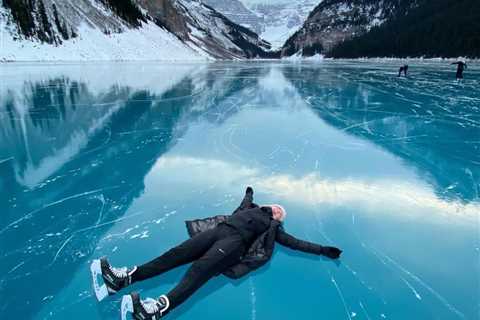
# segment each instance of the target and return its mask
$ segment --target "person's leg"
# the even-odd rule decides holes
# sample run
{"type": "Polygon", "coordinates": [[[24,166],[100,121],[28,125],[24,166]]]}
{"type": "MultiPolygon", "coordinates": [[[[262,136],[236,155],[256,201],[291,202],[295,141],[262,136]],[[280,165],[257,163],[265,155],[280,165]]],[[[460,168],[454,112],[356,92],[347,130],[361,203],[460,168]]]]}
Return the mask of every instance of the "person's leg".
{"type": "Polygon", "coordinates": [[[161,274],[174,268],[191,262],[197,259],[210,249],[210,248],[217,239],[218,231],[218,227],[198,234],[166,252],[153,260],[138,267],[136,271],[132,275],[132,282],[142,281],[161,274]]]}
{"type": "Polygon", "coordinates": [[[200,258],[192,264],[179,284],[167,294],[170,304],[168,312],[182,303],[211,278],[227,269],[240,261],[241,257],[244,252],[245,248],[244,244],[240,236],[232,236],[218,241],[200,258]]]}

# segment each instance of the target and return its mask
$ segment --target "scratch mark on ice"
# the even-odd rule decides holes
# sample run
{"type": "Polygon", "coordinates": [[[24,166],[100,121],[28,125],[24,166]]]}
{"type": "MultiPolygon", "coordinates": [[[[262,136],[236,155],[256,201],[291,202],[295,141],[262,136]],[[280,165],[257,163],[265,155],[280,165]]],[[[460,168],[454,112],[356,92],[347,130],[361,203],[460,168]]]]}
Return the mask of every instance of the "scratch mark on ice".
{"type": "Polygon", "coordinates": [[[51,265],[56,261],[59,255],[66,245],[73,237],[74,236],[73,234],[68,238],[66,239],[60,248],[59,248],[52,261],[50,264],[51,265]]]}
{"type": "Polygon", "coordinates": [[[361,301],[360,300],[359,304],[365,315],[367,319],[367,320],[371,320],[371,317],[370,319],[369,315],[361,301]]]}
{"type": "Polygon", "coordinates": [[[414,294],[415,296],[418,300],[422,300],[421,296],[420,295],[415,289],[407,280],[400,276],[399,276],[402,281],[409,287],[414,294]]]}
{"type": "Polygon", "coordinates": [[[426,289],[434,296],[440,301],[452,312],[456,314],[459,317],[463,319],[465,318],[465,315],[458,310],[453,306],[442,296],[427,284],[418,277],[400,265],[395,261],[387,255],[382,255],[395,266],[416,281],[426,289]]]}
{"type": "MultiPolygon", "coordinates": [[[[346,314],[349,320],[353,320],[352,319],[350,315],[350,311],[347,305],[341,290],[340,289],[335,279],[331,274],[330,272],[329,272],[331,279],[331,280],[335,287],[343,304],[344,308],[346,312],[346,314]]],[[[354,314],[353,312],[352,314],[354,314]]]]}
{"type": "Polygon", "coordinates": [[[10,158],[2,159],[0,160],[0,164],[2,164],[2,163],[15,159],[12,157],[8,157],[10,158]]]}
{"type": "Polygon", "coordinates": [[[105,198],[103,194],[102,194],[95,198],[98,199],[100,202],[101,200],[102,205],[101,209],[99,213],[99,216],[95,225],[98,225],[101,221],[102,217],[103,219],[103,215],[105,204],[105,198]]]}
{"type": "Polygon", "coordinates": [[[10,270],[8,273],[9,274],[13,272],[26,263],[23,261],[21,262],[10,270]]]}
{"type": "Polygon", "coordinates": [[[250,277],[249,281],[250,285],[250,294],[252,310],[251,311],[251,320],[256,320],[256,296],[255,287],[252,279],[250,277]]]}
{"type": "Polygon", "coordinates": [[[40,208],[34,210],[28,213],[24,216],[12,222],[0,230],[0,234],[4,233],[7,230],[11,227],[14,226],[23,221],[29,219],[33,217],[33,215],[47,208],[51,207],[69,200],[74,199],[93,194],[101,192],[105,190],[113,189],[118,188],[118,186],[114,186],[116,187],[113,187],[98,189],[93,190],[77,194],[67,197],[61,199],[44,205],[40,208]]]}
{"type": "MultiPolygon", "coordinates": [[[[404,273],[423,287],[428,291],[435,297],[449,310],[460,318],[465,319],[465,315],[448,302],[446,299],[431,287],[417,276],[402,266],[394,260],[387,255],[380,252],[376,253],[376,250],[372,249],[371,250],[372,253],[379,258],[379,255],[382,255],[384,259],[404,273]]],[[[380,259],[384,264],[386,263],[380,259]]],[[[412,289],[414,287],[408,286],[412,289]]],[[[403,279],[402,277],[399,278],[403,279]]],[[[413,292],[416,293],[416,291],[413,292]]]]}

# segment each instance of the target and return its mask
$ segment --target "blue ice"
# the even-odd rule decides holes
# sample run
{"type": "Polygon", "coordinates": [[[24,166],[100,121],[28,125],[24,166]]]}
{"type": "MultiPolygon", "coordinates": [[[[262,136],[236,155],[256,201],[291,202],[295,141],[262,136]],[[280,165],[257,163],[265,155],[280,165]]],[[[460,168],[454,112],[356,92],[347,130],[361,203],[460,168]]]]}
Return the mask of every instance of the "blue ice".
{"type": "MultiPolygon", "coordinates": [[[[1,65],[0,116],[0,318],[51,319],[118,319],[121,295],[97,303],[92,291],[88,266],[93,259],[106,255],[115,266],[130,266],[146,262],[187,238],[184,220],[231,212],[238,204],[247,185],[254,186],[256,203],[282,203],[290,212],[284,228],[300,238],[342,248],[344,252],[339,263],[278,247],[268,266],[236,282],[220,276],[212,280],[183,305],[167,317],[177,319],[478,319],[480,295],[480,108],[480,69],[472,64],[463,82],[456,82],[450,65],[440,62],[411,62],[409,79],[396,78],[397,62],[325,62],[319,63],[283,63],[273,62],[190,64],[121,63],[44,65],[10,64],[1,65]]],[[[155,297],[167,292],[187,270],[183,267],[133,287],[144,295],[155,297]]]]}

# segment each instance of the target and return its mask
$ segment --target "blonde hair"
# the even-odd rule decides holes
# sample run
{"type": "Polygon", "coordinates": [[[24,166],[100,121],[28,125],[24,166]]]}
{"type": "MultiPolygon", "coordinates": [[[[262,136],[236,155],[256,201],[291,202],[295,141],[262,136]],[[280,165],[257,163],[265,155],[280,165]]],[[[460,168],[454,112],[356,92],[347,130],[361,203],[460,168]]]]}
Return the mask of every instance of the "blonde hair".
{"type": "Polygon", "coordinates": [[[284,207],[278,204],[269,204],[271,205],[266,205],[270,207],[275,207],[279,208],[282,212],[282,221],[286,218],[287,214],[287,213],[284,207]]]}

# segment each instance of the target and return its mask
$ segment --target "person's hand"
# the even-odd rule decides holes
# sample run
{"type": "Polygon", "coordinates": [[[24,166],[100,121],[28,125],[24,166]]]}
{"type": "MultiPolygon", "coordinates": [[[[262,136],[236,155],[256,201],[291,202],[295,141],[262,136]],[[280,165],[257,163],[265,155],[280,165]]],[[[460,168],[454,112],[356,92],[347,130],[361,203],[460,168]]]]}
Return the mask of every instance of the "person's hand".
{"type": "Polygon", "coordinates": [[[246,189],[246,194],[252,194],[253,196],[253,191],[252,187],[248,186],[246,189]]]}
{"type": "Polygon", "coordinates": [[[325,246],[323,248],[322,254],[332,259],[338,259],[340,255],[342,252],[343,251],[335,247],[325,246]]]}

